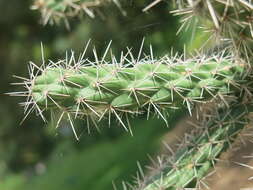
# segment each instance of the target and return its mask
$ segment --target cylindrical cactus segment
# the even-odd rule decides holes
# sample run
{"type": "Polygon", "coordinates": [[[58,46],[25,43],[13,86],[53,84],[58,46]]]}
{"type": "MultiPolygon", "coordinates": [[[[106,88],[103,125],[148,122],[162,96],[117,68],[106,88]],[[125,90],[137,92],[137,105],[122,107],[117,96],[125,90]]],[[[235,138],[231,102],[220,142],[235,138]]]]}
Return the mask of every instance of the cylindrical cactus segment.
{"type": "Polygon", "coordinates": [[[141,187],[135,188],[141,190],[161,190],[159,189],[174,190],[195,186],[196,187],[201,184],[201,180],[208,174],[219,157],[221,153],[226,151],[227,149],[235,139],[237,135],[248,123],[247,114],[253,111],[253,106],[241,106],[233,106],[220,111],[217,115],[210,119],[197,134],[186,140],[183,145],[169,160],[168,162],[164,163],[163,169],[159,171],[157,175],[151,176],[144,180],[144,183],[138,182],[141,187]]]}
{"type": "Polygon", "coordinates": [[[112,114],[116,115],[118,119],[124,114],[135,114],[142,113],[146,111],[156,113],[164,119],[162,112],[166,108],[187,107],[190,112],[194,102],[206,101],[218,94],[225,94],[242,90],[237,86],[240,82],[245,68],[241,65],[227,57],[223,58],[217,56],[209,59],[199,59],[195,58],[187,60],[181,60],[177,59],[171,60],[167,58],[163,58],[159,60],[142,60],[138,63],[125,66],[117,63],[111,64],[106,63],[100,64],[77,64],[70,66],[59,64],[53,64],[43,69],[40,69],[41,73],[33,77],[30,82],[25,85],[29,92],[29,104],[34,104],[33,108],[38,108],[40,114],[45,110],[55,110],[74,115],[81,118],[86,116],[97,117],[100,119],[104,116],[112,114]]]}

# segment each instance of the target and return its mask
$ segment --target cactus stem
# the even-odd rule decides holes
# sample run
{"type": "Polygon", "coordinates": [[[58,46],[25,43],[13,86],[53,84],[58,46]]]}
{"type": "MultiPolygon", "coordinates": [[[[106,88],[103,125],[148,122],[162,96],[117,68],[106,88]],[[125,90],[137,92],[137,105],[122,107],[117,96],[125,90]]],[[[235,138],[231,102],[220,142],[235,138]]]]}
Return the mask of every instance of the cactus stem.
{"type": "Polygon", "coordinates": [[[29,80],[19,76],[18,78],[23,80],[22,84],[27,90],[23,92],[12,93],[12,95],[27,96],[27,103],[25,103],[25,120],[30,113],[34,111],[40,115],[45,122],[46,120],[43,114],[47,110],[64,112],[68,114],[60,115],[57,127],[64,116],[72,115],[74,120],[78,118],[88,120],[96,123],[104,118],[113,116],[126,131],[130,131],[129,124],[123,122],[122,117],[132,116],[147,113],[147,119],[151,114],[162,118],[166,125],[169,126],[167,119],[169,110],[186,107],[190,115],[196,103],[205,102],[226,94],[240,93],[246,68],[240,61],[233,59],[233,55],[225,55],[224,51],[219,54],[208,57],[202,56],[185,59],[178,56],[165,56],[158,59],[154,59],[152,47],[150,47],[150,55],[141,59],[144,40],[143,41],[136,60],[128,47],[126,56],[122,54],[119,63],[113,56],[110,62],[105,60],[111,44],[110,42],[100,60],[94,48],[93,52],[95,61],[91,61],[84,56],[89,44],[85,48],[83,53],[76,60],[73,50],[70,56],[66,55],[65,59],[55,62],[51,61],[46,65],[42,45],[42,65],[40,67],[31,62],[29,66],[29,80]]]}
{"type": "Polygon", "coordinates": [[[248,125],[249,121],[247,117],[249,113],[253,110],[252,104],[248,103],[244,105],[238,104],[237,103],[228,108],[220,108],[213,114],[209,118],[206,122],[201,124],[201,130],[197,129],[194,134],[188,136],[187,134],[175,153],[167,144],[166,146],[171,156],[158,157],[156,162],[152,157],[150,162],[154,163],[154,167],[149,167],[152,171],[149,177],[144,176],[143,170],[139,167],[139,173],[136,178],[136,185],[129,189],[153,190],[164,189],[168,189],[170,190],[186,188],[189,184],[196,183],[195,187],[199,187],[203,185],[207,187],[208,186],[205,182],[204,179],[216,172],[215,166],[216,162],[221,161],[219,157],[222,152],[232,148],[232,144],[244,128],[248,125]],[[215,169],[210,173],[211,168],[215,169]]]}

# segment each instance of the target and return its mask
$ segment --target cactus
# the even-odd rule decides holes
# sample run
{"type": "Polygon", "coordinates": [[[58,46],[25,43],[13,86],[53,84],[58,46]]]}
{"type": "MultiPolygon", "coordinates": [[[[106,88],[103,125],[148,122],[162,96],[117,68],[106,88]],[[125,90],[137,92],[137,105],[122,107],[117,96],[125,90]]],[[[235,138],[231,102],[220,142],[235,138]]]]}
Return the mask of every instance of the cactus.
{"type": "MultiPolygon", "coordinates": [[[[42,17],[43,23],[45,26],[48,22],[52,23],[56,22],[57,24],[61,19],[65,19],[65,21],[68,27],[68,24],[66,19],[69,17],[80,16],[80,13],[84,12],[86,14],[91,18],[94,18],[95,16],[94,10],[99,8],[112,1],[121,9],[121,7],[118,1],[116,0],[34,0],[34,4],[31,8],[35,10],[40,10],[42,17]]],[[[121,13],[124,13],[123,9],[121,13]]]]}
{"type": "MultiPolygon", "coordinates": [[[[240,65],[237,61],[233,61],[229,56],[225,57],[222,53],[222,56],[215,56],[205,59],[194,58],[186,60],[172,59],[165,57],[158,60],[146,59],[140,60],[135,63],[126,64],[120,63],[108,63],[104,60],[93,63],[87,60],[81,60],[73,65],[68,64],[66,60],[46,66],[45,68],[39,68],[40,74],[31,74],[31,79],[24,84],[28,91],[28,102],[27,106],[36,107],[40,113],[45,110],[59,110],[63,114],[73,115],[80,118],[91,117],[99,119],[109,115],[114,114],[121,124],[126,128],[124,122],[120,120],[121,115],[128,114],[136,115],[145,112],[156,112],[166,123],[166,116],[162,113],[168,108],[178,108],[187,107],[190,113],[195,102],[201,102],[210,100],[218,95],[235,93],[241,91],[239,87],[247,66],[240,65]]],[[[27,109],[28,113],[31,111],[27,109]]]]}
{"type": "Polygon", "coordinates": [[[187,0],[180,0],[176,1],[178,9],[171,12],[177,15],[183,16],[182,20],[183,24],[182,27],[189,24],[193,24],[192,19],[197,20],[198,25],[205,29],[204,30],[212,33],[210,40],[217,41],[215,42],[223,45],[225,41],[227,47],[229,43],[234,47],[233,51],[237,53],[238,57],[243,57],[249,62],[251,62],[250,58],[253,54],[253,5],[251,1],[247,0],[199,0],[195,1],[187,0]],[[207,22],[208,19],[211,22],[207,22]]]}
{"type": "Polygon", "coordinates": [[[159,173],[144,179],[145,180],[138,180],[137,185],[134,189],[151,190],[155,190],[166,189],[170,190],[187,188],[192,186],[197,187],[201,187],[204,179],[206,176],[214,166],[218,159],[221,153],[230,148],[236,137],[248,123],[248,119],[247,117],[248,113],[253,111],[252,105],[234,105],[229,108],[220,108],[217,113],[213,115],[205,123],[201,125],[201,129],[198,129],[197,132],[186,139],[175,154],[168,158],[160,167],[159,173]]]}
{"type": "MultiPolygon", "coordinates": [[[[146,58],[140,60],[140,53],[136,61],[130,53],[130,60],[123,55],[118,63],[114,57],[110,62],[105,60],[106,53],[100,61],[95,54],[95,61],[84,59],[82,54],[77,62],[72,55],[70,62],[66,59],[40,67],[30,64],[31,76],[23,83],[27,91],[19,93],[12,93],[16,95],[27,96],[28,101],[24,104],[27,115],[32,111],[36,110],[44,120],[43,112],[51,110],[60,112],[58,124],[66,113],[76,137],[72,118],[90,119],[95,123],[104,118],[111,119],[112,113],[121,125],[125,126],[123,116],[141,114],[147,111],[147,115],[156,114],[167,123],[165,112],[172,108],[183,109],[187,108],[190,113],[195,104],[200,102],[205,103],[215,99],[219,99],[215,104],[216,110],[209,118],[200,120],[201,126],[192,136],[183,143],[177,151],[159,170],[156,174],[137,181],[137,185],[132,189],[149,190],[167,189],[171,190],[200,185],[201,180],[207,175],[214,166],[221,154],[229,149],[236,138],[246,127],[249,121],[248,114],[253,111],[252,85],[253,31],[253,17],[252,12],[253,6],[250,0],[233,0],[178,0],[176,3],[178,10],[172,12],[177,15],[183,15],[184,27],[192,18],[197,19],[199,25],[212,32],[218,41],[214,41],[215,46],[224,47],[231,52],[229,57],[226,51],[218,55],[208,56],[208,59],[204,56],[182,59],[168,55],[158,59],[154,59],[152,51],[146,58]],[[227,95],[233,96],[233,101],[225,99],[227,95]]],[[[47,16],[46,23],[50,15],[46,12],[50,9],[51,13],[59,12],[65,16],[70,9],[63,1],[47,1],[45,12],[47,16]]],[[[145,10],[157,3],[159,0],[150,5],[145,10]]],[[[77,1],[77,3],[85,3],[85,1],[77,1]]]]}

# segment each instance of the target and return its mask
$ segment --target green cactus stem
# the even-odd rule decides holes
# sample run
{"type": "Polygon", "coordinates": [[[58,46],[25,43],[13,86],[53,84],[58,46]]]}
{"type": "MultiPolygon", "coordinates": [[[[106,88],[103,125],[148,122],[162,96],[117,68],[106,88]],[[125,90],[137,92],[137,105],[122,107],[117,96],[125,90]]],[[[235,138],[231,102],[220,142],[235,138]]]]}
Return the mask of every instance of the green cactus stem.
{"type": "Polygon", "coordinates": [[[201,125],[202,129],[197,131],[197,133],[187,138],[183,144],[173,156],[169,157],[167,161],[159,168],[163,168],[158,171],[156,175],[148,177],[142,181],[138,181],[138,186],[133,189],[141,190],[158,190],[162,189],[171,190],[181,189],[189,187],[199,187],[202,183],[205,176],[210,173],[210,171],[219,158],[219,156],[229,148],[236,138],[236,137],[248,123],[248,119],[246,116],[253,111],[253,106],[249,105],[238,105],[221,110],[213,116],[203,125],[201,125]]]}
{"type": "Polygon", "coordinates": [[[187,108],[190,113],[196,102],[204,102],[209,100],[218,96],[230,94],[241,91],[240,85],[246,72],[245,66],[240,62],[222,54],[206,58],[203,57],[184,60],[175,57],[171,59],[166,56],[156,60],[147,58],[130,62],[128,58],[122,58],[120,63],[116,62],[114,58],[110,64],[103,59],[94,63],[86,59],[82,59],[71,65],[69,62],[73,62],[73,56],[70,61],[64,60],[46,66],[44,65],[36,71],[37,66],[31,63],[31,78],[24,82],[27,91],[19,93],[17,95],[27,95],[27,102],[24,103],[26,116],[35,109],[44,120],[43,112],[50,110],[53,112],[60,112],[59,123],[63,116],[67,116],[71,123],[72,118],[90,119],[96,123],[105,117],[110,121],[112,116],[116,118],[123,127],[128,129],[121,118],[141,114],[146,112],[148,117],[151,115],[156,115],[164,120],[167,124],[167,111],[173,109],[180,109],[187,108]]]}

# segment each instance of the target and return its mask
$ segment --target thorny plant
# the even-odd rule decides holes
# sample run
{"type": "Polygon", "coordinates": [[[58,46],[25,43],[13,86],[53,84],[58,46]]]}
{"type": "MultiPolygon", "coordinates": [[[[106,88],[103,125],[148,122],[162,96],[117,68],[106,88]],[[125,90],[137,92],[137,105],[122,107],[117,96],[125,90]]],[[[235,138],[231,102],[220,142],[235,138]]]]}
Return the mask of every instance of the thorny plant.
{"type": "MultiPolygon", "coordinates": [[[[207,56],[200,54],[191,58],[184,55],[166,55],[160,58],[155,58],[151,46],[149,55],[142,58],[142,44],[137,58],[134,57],[129,49],[124,56],[123,52],[119,61],[112,55],[109,61],[105,59],[110,47],[110,43],[103,56],[99,59],[94,49],[95,62],[84,57],[88,44],[83,53],[76,59],[73,53],[60,61],[47,64],[44,59],[41,68],[31,62],[29,66],[30,79],[21,78],[26,91],[10,93],[12,95],[24,96],[28,99],[22,104],[25,109],[25,119],[33,110],[45,120],[43,113],[48,111],[59,112],[57,127],[64,117],[69,121],[75,136],[78,139],[73,122],[76,118],[85,119],[87,123],[92,122],[96,127],[99,120],[106,119],[109,123],[114,116],[126,130],[132,132],[129,123],[129,117],[136,116],[146,113],[148,118],[152,115],[157,115],[167,123],[167,117],[173,117],[173,110],[188,110],[191,116],[192,109],[198,107],[202,110],[196,129],[185,137],[182,143],[175,152],[171,151],[173,155],[158,159],[158,166],[150,176],[145,176],[141,168],[136,178],[136,184],[123,183],[123,189],[155,190],[166,189],[172,190],[189,187],[204,188],[208,187],[204,179],[211,174],[222,153],[233,147],[233,143],[237,137],[242,135],[249,126],[252,119],[249,114],[253,111],[252,91],[253,23],[253,5],[251,0],[175,0],[174,5],[178,8],[172,12],[182,17],[182,26],[179,31],[189,27],[211,33],[209,40],[215,43],[212,47],[218,47],[221,53],[207,56]],[[210,109],[205,109],[209,103],[213,104],[210,109]]],[[[82,8],[88,15],[86,1],[67,0],[63,1],[44,0],[35,2],[37,6],[41,11],[45,23],[59,15],[63,18],[69,16],[70,11],[78,12],[82,8]],[[38,2],[42,3],[39,7],[38,2]]],[[[162,0],[157,0],[142,10],[146,11],[162,0]]],[[[92,3],[106,2],[101,0],[92,3]]],[[[202,46],[206,49],[209,46],[202,46]]]]}
{"type": "Polygon", "coordinates": [[[113,2],[119,9],[124,16],[126,14],[122,8],[118,0],[35,0],[33,5],[30,7],[35,10],[40,10],[42,17],[42,22],[45,26],[48,23],[52,24],[57,23],[58,23],[63,19],[68,29],[69,27],[68,18],[78,16],[80,17],[83,13],[90,17],[91,18],[95,18],[96,14],[96,13],[101,14],[102,14],[102,10],[101,12],[99,8],[100,8],[111,2],[113,2]]]}

